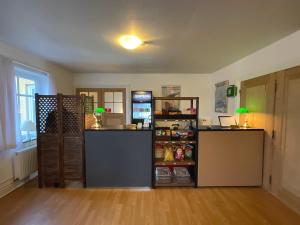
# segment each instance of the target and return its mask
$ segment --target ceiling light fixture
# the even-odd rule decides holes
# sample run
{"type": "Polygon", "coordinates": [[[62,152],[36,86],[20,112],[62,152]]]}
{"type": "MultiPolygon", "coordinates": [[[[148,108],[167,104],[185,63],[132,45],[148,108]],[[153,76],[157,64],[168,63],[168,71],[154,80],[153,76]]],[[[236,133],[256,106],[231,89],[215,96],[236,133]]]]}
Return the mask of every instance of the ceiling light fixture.
{"type": "Polygon", "coordinates": [[[144,43],[141,39],[134,35],[124,35],[119,38],[119,42],[123,48],[124,47],[125,49],[132,50],[133,50],[137,48],[144,43]]]}

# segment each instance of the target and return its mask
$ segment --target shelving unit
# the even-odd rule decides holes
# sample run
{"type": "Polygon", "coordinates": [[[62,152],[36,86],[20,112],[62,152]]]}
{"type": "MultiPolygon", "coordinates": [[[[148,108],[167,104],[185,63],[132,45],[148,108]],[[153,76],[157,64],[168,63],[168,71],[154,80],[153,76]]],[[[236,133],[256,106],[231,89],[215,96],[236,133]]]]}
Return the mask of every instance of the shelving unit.
{"type": "Polygon", "coordinates": [[[156,159],[154,163],[156,167],[157,166],[189,166],[193,165],[193,167],[196,163],[195,161],[191,159],[185,160],[180,161],[180,160],[169,161],[165,161],[161,159],[156,159]]]}
{"type": "Polygon", "coordinates": [[[155,187],[195,187],[196,183],[195,185],[195,182],[191,182],[183,184],[184,183],[171,182],[173,183],[167,184],[155,184],[155,187]]]}
{"type": "Polygon", "coordinates": [[[153,128],[154,132],[153,137],[153,158],[152,181],[153,187],[196,187],[197,182],[198,162],[198,121],[199,101],[199,97],[153,97],[153,128]],[[161,182],[159,178],[162,176],[157,176],[156,169],[168,168],[171,173],[171,180],[168,176],[167,181],[161,182]],[[183,178],[181,177],[175,176],[173,170],[178,167],[183,168],[184,171],[188,171],[189,176],[185,176],[184,183],[177,178],[183,178]],[[169,155],[172,149],[173,159],[165,158],[166,151],[169,155]],[[171,109],[166,107],[166,105],[174,107],[171,109]],[[185,156],[179,157],[181,152],[185,156]],[[187,150],[190,154],[186,155],[187,150]]]}

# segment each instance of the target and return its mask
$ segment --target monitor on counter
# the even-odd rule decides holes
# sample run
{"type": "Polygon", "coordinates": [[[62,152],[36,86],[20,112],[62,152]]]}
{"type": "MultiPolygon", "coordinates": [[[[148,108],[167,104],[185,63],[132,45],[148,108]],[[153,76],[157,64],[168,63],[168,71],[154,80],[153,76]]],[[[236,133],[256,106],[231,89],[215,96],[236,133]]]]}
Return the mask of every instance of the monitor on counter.
{"type": "Polygon", "coordinates": [[[218,116],[220,125],[222,127],[232,127],[237,126],[237,123],[234,117],[235,116],[218,116]]]}

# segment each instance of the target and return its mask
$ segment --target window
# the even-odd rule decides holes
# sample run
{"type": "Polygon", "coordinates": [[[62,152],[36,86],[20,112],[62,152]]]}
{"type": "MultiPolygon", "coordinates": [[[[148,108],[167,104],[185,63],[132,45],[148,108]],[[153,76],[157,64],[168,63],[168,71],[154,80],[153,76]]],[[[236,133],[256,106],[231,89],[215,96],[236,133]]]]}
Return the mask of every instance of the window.
{"type": "Polygon", "coordinates": [[[48,75],[42,72],[33,70],[23,66],[15,65],[15,73],[16,89],[17,99],[19,130],[17,131],[20,136],[21,142],[27,142],[36,139],[36,126],[35,122],[36,118],[35,105],[35,93],[48,94],[48,75]]]}
{"type": "Polygon", "coordinates": [[[111,91],[105,91],[104,94],[104,105],[107,110],[108,108],[110,112],[115,113],[123,113],[123,92],[115,91],[117,92],[111,91]]]}

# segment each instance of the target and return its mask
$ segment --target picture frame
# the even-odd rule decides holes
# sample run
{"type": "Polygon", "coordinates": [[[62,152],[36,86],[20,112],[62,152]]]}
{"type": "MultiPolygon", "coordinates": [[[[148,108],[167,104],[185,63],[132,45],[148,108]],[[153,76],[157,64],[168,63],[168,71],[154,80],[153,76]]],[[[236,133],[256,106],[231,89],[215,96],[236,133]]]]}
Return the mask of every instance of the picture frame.
{"type": "Polygon", "coordinates": [[[229,81],[227,79],[226,81],[220,82],[215,84],[215,112],[220,113],[227,113],[228,111],[228,102],[227,93],[227,89],[229,85],[229,81]]]}

